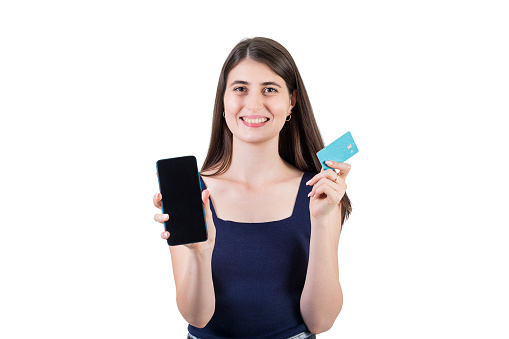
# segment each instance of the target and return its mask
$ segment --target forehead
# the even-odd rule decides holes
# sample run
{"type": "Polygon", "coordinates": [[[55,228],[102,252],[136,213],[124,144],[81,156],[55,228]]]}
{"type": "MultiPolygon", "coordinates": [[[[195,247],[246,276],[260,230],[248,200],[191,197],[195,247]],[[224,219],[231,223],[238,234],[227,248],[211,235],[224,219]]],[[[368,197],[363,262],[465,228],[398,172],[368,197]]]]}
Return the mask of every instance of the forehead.
{"type": "Polygon", "coordinates": [[[242,80],[247,81],[251,83],[256,84],[269,81],[274,81],[278,82],[282,86],[286,85],[285,84],[284,80],[278,75],[274,72],[265,64],[255,61],[251,59],[245,59],[240,62],[229,72],[227,81],[228,85],[233,81],[238,80],[242,80]]]}

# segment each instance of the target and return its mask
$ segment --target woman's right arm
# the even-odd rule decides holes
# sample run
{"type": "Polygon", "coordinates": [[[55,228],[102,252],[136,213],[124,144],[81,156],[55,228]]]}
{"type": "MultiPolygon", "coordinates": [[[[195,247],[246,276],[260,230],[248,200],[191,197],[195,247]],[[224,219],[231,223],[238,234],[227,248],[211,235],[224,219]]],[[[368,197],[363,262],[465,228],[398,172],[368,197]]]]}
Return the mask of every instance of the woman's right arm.
{"type": "MultiPolygon", "coordinates": [[[[174,279],[175,279],[177,305],[181,314],[188,323],[199,328],[205,327],[210,320],[215,310],[215,296],[211,268],[211,262],[212,254],[215,242],[215,229],[210,208],[209,193],[208,189],[202,192],[202,199],[204,206],[208,235],[207,241],[198,243],[174,246],[170,246],[171,255],[174,279]]],[[[169,218],[168,214],[155,214],[154,219],[162,224],[169,218]]],[[[154,205],[161,209],[161,203],[162,195],[159,193],[154,196],[154,205]]],[[[170,235],[168,232],[163,232],[160,236],[164,239],[168,239],[170,235]]]]}

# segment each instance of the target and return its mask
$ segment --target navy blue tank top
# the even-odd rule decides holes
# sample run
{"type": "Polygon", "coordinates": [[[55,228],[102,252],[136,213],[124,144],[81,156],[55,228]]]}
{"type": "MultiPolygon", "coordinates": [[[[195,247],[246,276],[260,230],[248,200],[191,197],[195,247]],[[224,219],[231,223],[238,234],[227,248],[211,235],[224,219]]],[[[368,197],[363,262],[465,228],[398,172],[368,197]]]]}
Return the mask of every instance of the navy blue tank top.
{"type": "MultiPolygon", "coordinates": [[[[205,339],[258,338],[274,339],[287,338],[308,330],[301,316],[300,309],[300,298],[304,286],[307,270],[311,229],[308,194],[313,188],[304,184],[316,174],[305,171],[301,180],[292,215],[285,219],[261,223],[244,223],[219,219],[211,202],[211,209],[216,231],[216,239],[211,261],[216,304],[214,314],[208,324],[203,329],[188,325],[188,331],[194,336],[205,339]]],[[[207,188],[200,175],[202,191],[207,188]]]]}

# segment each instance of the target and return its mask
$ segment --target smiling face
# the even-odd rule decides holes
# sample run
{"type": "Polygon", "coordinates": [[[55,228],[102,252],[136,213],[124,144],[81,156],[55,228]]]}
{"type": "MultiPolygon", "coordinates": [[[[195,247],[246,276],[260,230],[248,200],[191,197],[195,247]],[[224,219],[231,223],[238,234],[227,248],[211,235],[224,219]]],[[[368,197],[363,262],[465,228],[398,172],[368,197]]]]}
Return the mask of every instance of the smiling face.
{"type": "Polygon", "coordinates": [[[228,127],[234,136],[247,142],[261,142],[278,136],[285,123],[285,120],[294,106],[296,99],[296,92],[291,99],[284,79],[275,73],[266,65],[250,59],[245,59],[235,66],[228,75],[224,97],[225,117],[228,127]]]}

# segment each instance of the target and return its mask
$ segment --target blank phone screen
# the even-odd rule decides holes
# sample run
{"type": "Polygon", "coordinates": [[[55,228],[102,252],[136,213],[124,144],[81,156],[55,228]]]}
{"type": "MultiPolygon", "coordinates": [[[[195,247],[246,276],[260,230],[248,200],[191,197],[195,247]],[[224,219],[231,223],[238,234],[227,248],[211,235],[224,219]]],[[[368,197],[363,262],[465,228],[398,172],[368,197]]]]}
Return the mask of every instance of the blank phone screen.
{"type": "Polygon", "coordinates": [[[156,164],[160,190],[162,196],[162,200],[161,204],[163,213],[168,214],[169,218],[165,223],[165,229],[171,234],[167,241],[170,246],[194,243],[207,240],[207,231],[203,205],[201,198],[201,187],[198,169],[195,156],[185,156],[181,157],[159,160],[156,164]]]}

